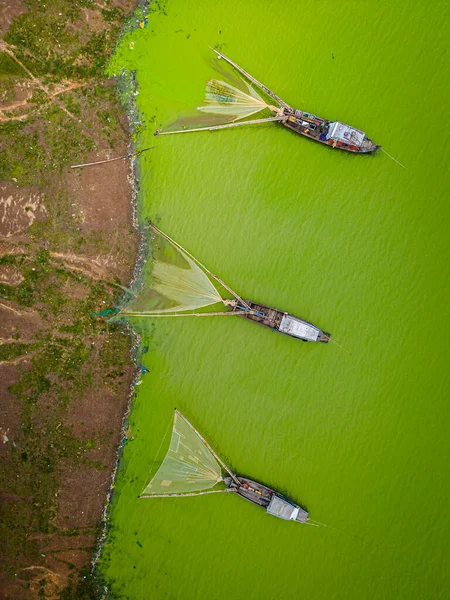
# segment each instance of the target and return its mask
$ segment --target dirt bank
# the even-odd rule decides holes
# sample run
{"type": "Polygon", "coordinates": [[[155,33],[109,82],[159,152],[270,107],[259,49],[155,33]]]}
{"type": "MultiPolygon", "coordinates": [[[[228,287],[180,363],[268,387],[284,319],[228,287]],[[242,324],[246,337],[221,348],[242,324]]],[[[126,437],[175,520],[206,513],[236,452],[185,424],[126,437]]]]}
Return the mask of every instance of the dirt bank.
{"type": "Polygon", "coordinates": [[[0,206],[0,395],[0,455],[2,462],[0,497],[2,509],[0,559],[0,598],[95,598],[89,570],[120,437],[120,430],[135,370],[130,357],[130,338],[124,330],[90,314],[113,305],[130,279],[137,254],[137,236],[131,220],[131,175],[129,161],[117,161],[83,169],[70,169],[71,164],[90,162],[128,153],[128,124],[113,84],[103,78],[103,69],[127,15],[137,4],[132,0],[74,3],[68,0],[48,2],[10,0],[0,4],[0,206]]]}

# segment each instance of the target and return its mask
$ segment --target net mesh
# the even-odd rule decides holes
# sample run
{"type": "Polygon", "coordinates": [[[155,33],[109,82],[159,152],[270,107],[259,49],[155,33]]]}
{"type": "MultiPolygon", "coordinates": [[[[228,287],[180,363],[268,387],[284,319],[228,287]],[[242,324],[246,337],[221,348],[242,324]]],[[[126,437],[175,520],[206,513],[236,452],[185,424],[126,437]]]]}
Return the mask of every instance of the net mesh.
{"type": "Polygon", "coordinates": [[[234,117],[233,122],[245,117],[247,118],[267,108],[267,104],[247,82],[243,82],[247,88],[245,92],[228,83],[214,79],[212,79],[206,83],[206,105],[198,107],[198,110],[205,113],[210,113],[227,117],[234,117]]]}
{"type": "Polygon", "coordinates": [[[222,471],[221,467],[210,451],[200,439],[193,428],[176,412],[175,413],[171,440],[169,449],[158,471],[143,491],[142,496],[196,492],[212,488],[222,480],[222,471]]]}
{"type": "Polygon", "coordinates": [[[129,313],[148,314],[182,312],[212,305],[222,301],[221,296],[204,271],[181,249],[165,238],[161,232],[151,225],[150,227],[152,240],[151,247],[151,259],[147,260],[143,272],[142,283],[139,290],[122,311],[125,314],[129,313]]]}
{"type": "Polygon", "coordinates": [[[255,90],[254,86],[231,66],[223,60],[219,60],[215,57],[211,57],[211,78],[207,83],[203,102],[199,98],[195,108],[180,116],[174,122],[165,124],[163,128],[163,132],[171,132],[181,130],[194,130],[199,128],[233,123],[234,121],[238,122],[242,119],[251,120],[260,118],[273,117],[273,112],[269,106],[277,103],[270,99],[260,90],[255,90]]]}

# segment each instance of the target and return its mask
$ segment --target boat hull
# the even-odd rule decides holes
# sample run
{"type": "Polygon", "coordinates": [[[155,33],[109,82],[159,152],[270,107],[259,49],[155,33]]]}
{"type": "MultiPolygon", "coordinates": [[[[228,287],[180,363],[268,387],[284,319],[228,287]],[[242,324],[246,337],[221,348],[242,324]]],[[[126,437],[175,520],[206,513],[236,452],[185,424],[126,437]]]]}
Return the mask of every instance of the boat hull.
{"type": "Polygon", "coordinates": [[[331,138],[327,140],[327,133],[331,123],[327,120],[303,111],[295,110],[290,108],[284,109],[283,114],[287,118],[281,122],[286,127],[295,132],[314,141],[316,141],[332,148],[354,153],[372,153],[382,146],[376,144],[361,132],[357,131],[360,136],[358,143],[348,143],[344,141],[331,138]]]}
{"type": "Polygon", "coordinates": [[[286,520],[293,520],[304,523],[308,518],[308,512],[297,505],[288,498],[276,491],[256,481],[243,477],[238,476],[239,486],[230,477],[226,477],[224,481],[228,488],[233,490],[237,495],[250,502],[265,509],[270,514],[286,520]],[[277,514],[271,511],[270,507],[275,503],[282,504],[285,509],[284,516],[280,516],[284,513],[277,514]]]}
{"type": "MultiPolygon", "coordinates": [[[[301,340],[305,342],[315,341],[319,342],[326,343],[330,340],[330,334],[321,330],[314,325],[302,319],[290,315],[277,309],[249,301],[245,301],[250,308],[250,310],[241,313],[240,316],[268,328],[301,340]],[[288,320],[294,326],[288,327],[288,320]],[[296,323],[299,326],[295,327],[296,323]]],[[[235,309],[244,310],[246,309],[238,304],[235,309]]]]}

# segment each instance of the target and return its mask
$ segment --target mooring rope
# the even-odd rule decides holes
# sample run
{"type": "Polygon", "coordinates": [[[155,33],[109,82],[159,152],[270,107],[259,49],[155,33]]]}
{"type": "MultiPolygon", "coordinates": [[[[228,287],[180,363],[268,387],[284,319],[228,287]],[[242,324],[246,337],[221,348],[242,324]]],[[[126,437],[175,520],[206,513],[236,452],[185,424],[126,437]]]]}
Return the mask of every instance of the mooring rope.
{"type": "Polygon", "coordinates": [[[332,338],[330,336],[329,341],[330,341],[334,343],[342,350],[348,354],[351,355],[351,354],[352,353],[347,350],[332,338]]]}
{"type": "Polygon", "coordinates": [[[409,169],[397,160],[392,156],[382,147],[381,146],[381,150],[389,157],[395,162],[410,173],[412,173],[409,169]]]}
{"type": "Polygon", "coordinates": [[[311,520],[311,524],[315,524],[318,526],[322,526],[336,531],[343,534],[350,535],[350,536],[355,538],[364,543],[368,543],[368,540],[367,540],[362,537],[351,532],[339,529],[321,522],[309,519],[310,522],[311,520]]]}

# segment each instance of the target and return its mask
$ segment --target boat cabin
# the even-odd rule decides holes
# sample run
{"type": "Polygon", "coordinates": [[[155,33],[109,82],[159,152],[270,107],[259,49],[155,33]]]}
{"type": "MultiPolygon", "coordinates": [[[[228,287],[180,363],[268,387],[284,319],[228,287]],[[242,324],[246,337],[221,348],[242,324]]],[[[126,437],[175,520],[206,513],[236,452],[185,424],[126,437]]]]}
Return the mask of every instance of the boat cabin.
{"type": "Polygon", "coordinates": [[[278,330],[283,333],[285,333],[293,337],[299,338],[306,341],[312,341],[314,342],[319,341],[322,333],[320,329],[309,323],[289,314],[285,313],[282,318],[278,330]]]}
{"type": "Polygon", "coordinates": [[[275,494],[273,494],[272,498],[267,508],[267,513],[269,514],[285,520],[295,520],[305,523],[308,517],[308,513],[299,507],[289,502],[283,498],[275,494]]]}
{"type": "Polygon", "coordinates": [[[333,122],[329,124],[328,131],[325,140],[331,140],[354,146],[361,147],[365,139],[365,133],[345,124],[338,122],[333,122]]]}

